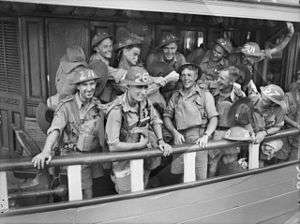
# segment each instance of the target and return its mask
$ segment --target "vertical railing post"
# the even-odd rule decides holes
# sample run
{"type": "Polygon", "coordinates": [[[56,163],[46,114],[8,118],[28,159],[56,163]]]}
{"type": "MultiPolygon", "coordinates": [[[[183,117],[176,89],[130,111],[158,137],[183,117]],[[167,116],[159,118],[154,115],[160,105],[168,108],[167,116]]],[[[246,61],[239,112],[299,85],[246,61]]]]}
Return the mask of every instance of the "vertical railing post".
{"type": "Polygon", "coordinates": [[[259,148],[260,144],[257,144],[251,143],[250,142],[248,151],[249,153],[249,157],[248,161],[249,165],[249,169],[254,169],[259,168],[259,148]]]}
{"type": "Polygon", "coordinates": [[[68,183],[68,189],[69,201],[80,200],[82,200],[83,196],[82,195],[82,184],[81,169],[81,165],[73,165],[67,167],[68,183]]]}
{"type": "Polygon", "coordinates": [[[184,169],[184,183],[191,182],[195,181],[196,180],[195,165],[196,152],[192,152],[188,153],[184,153],[183,155],[184,169]]]}
{"type": "Polygon", "coordinates": [[[133,192],[140,191],[144,190],[144,160],[142,159],[139,159],[135,160],[130,160],[130,165],[131,183],[131,191],[133,192]]]}
{"type": "Polygon", "coordinates": [[[0,172],[0,214],[5,213],[9,208],[8,196],[7,183],[7,178],[6,173],[7,172],[4,171],[0,172]]]}

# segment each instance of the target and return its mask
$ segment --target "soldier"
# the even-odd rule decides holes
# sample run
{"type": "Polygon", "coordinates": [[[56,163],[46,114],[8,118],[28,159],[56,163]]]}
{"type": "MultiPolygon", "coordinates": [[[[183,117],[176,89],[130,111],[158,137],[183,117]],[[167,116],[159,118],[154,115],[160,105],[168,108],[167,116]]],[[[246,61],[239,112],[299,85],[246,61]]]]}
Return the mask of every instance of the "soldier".
{"type": "Polygon", "coordinates": [[[232,45],[229,39],[220,38],[215,41],[216,44],[214,46],[212,50],[207,51],[202,60],[199,66],[200,66],[201,69],[203,74],[201,78],[200,78],[198,82],[206,84],[208,86],[212,83],[218,79],[218,72],[223,68],[229,65],[229,61],[225,58],[232,52],[232,45]]]}
{"type": "MultiPolygon", "coordinates": [[[[34,157],[32,162],[36,168],[44,168],[44,163],[48,164],[52,158],[52,154],[51,152],[57,144],[61,152],[61,155],[72,154],[80,154],[92,151],[104,145],[104,122],[104,117],[99,107],[100,102],[94,96],[96,85],[96,80],[100,78],[91,69],[83,68],[75,72],[73,82],[76,86],[77,90],[75,94],[62,99],[56,110],[50,127],[47,132],[48,135],[42,152],[34,157]]],[[[95,178],[104,174],[101,169],[93,169],[93,171],[89,165],[82,165],[82,182],[83,198],[92,198],[92,174],[95,178]]]]}
{"type": "MultiPolygon", "coordinates": [[[[209,137],[212,135],[216,128],[218,120],[218,114],[215,105],[214,99],[210,92],[199,88],[196,83],[200,70],[197,65],[188,63],[182,66],[179,71],[181,75],[180,77],[182,84],[182,88],[174,93],[171,98],[164,114],[164,123],[167,129],[172,133],[174,140],[174,144],[178,145],[184,143],[184,142],[189,143],[199,144],[200,148],[205,148],[208,142],[209,137]]],[[[207,179],[207,173],[208,151],[197,151],[196,156],[196,179],[207,179]]],[[[182,156],[172,161],[171,173],[175,174],[183,173],[182,156]]]]}
{"type": "Polygon", "coordinates": [[[165,33],[167,34],[164,34],[157,48],[158,48],[158,52],[150,54],[147,59],[146,65],[148,69],[152,64],[158,62],[163,62],[165,63],[177,71],[180,66],[186,63],[186,59],[185,58],[182,54],[177,51],[178,46],[177,45],[178,39],[174,34],[170,33],[165,33]]]}
{"type": "MultiPolygon", "coordinates": [[[[216,105],[217,110],[219,114],[218,126],[214,134],[214,140],[218,140],[222,139],[226,131],[230,127],[229,123],[227,119],[229,110],[232,104],[240,98],[245,97],[245,93],[240,89],[234,86],[234,82],[239,76],[239,70],[233,66],[229,66],[219,71],[218,78],[216,82],[217,89],[212,89],[212,93],[215,99],[216,105]]],[[[240,150],[235,147],[224,151],[218,150],[209,150],[209,177],[213,177],[216,173],[218,164],[220,159],[223,154],[238,154],[240,150]]]]}
{"type": "MultiPolygon", "coordinates": [[[[286,46],[289,42],[292,37],[294,32],[294,28],[292,23],[288,22],[286,23],[288,31],[288,32],[285,37],[276,47],[269,49],[261,50],[259,46],[256,42],[248,42],[244,44],[240,50],[241,54],[233,54],[229,56],[230,65],[238,65],[242,64],[246,66],[250,72],[251,76],[251,79],[258,78],[262,79],[263,78],[261,74],[255,69],[255,65],[259,62],[267,58],[270,59],[276,54],[282,51],[286,46]]],[[[251,80],[248,85],[249,89],[253,90],[253,86],[255,86],[254,82],[251,80]]],[[[248,96],[252,93],[247,93],[248,96]]],[[[266,80],[261,80],[264,81],[266,80]]]]}
{"type": "Polygon", "coordinates": [[[92,47],[95,52],[90,59],[90,65],[93,69],[97,69],[98,66],[102,67],[103,62],[107,66],[108,72],[108,76],[104,77],[98,81],[95,96],[101,99],[104,103],[110,102],[113,98],[113,89],[112,85],[115,83],[119,83],[126,75],[126,70],[114,68],[110,66],[110,61],[112,57],[113,49],[113,44],[112,37],[109,33],[105,32],[99,32],[93,37],[92,42],[92,47]]]}
{"type": "MultiPolygon", "coordinates": [[[[120,38],[116,45],[116,49],[118,53],[119,60],[118,67],[123,69],[128,70],[133,66],[140,65],[139,59],[141,51],[141,46],[142,42],[140,38],[137,38],[137,35],[133,35],[127,32],[121,30],[119,35],[124,34],[120,38]]],[[[177,82],[180,75],[175,72],[171,71],[163,77],[160,75],[155,77],[149,76],[151,83],[148,89],[147,94],[152,102],[152,103],[156,105],[164,111],[166,104],[165,100],[159,92],[159,88],[164,86],[170,82],[177,82]]],[[[114,88],[118,91],[118,96],[126,90],[126,82],[122,82],[114,88]]]]}
{"type": "MultiPolygon", "coordinates": [[[[151,103],[146,97],[147,89],[150,82],[149,79],[149,75],[146,70],[141,67],[133,66],[129,69],[124,81],[127,86],[126,92],[113,101],[111,106],[108,110],[108,114],[106,126],[106,136],[110,152],[119,152],[135,150],[139,150],[147,148],[154,148],[156,147],[163,151],[164,156],[168,155],[172,152],[172,148],[164,142],[161,127],[162,121],[151,103]]],[[[120,161],[116,162],[113,162],[113,174],[112,179],[115,183],[116,190],[119,194],[130,192],[130,172],[129,161],[120,161]]],[[[145,185],[147,185],[148,178],[151,170],[160,165],[160,161],[159,158],[145,159],[145,171],[144,173],[145,185]]]]}

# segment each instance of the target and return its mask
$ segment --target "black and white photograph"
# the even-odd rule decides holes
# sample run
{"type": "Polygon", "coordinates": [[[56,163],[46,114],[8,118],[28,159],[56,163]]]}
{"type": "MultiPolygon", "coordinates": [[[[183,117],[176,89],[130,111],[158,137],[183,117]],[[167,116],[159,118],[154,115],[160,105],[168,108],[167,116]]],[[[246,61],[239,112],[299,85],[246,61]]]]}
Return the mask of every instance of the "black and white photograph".
{"type": "Polygon", "coordinates": [[[0,224],[300,224],[300,0],[0,0],[0,224]]]}

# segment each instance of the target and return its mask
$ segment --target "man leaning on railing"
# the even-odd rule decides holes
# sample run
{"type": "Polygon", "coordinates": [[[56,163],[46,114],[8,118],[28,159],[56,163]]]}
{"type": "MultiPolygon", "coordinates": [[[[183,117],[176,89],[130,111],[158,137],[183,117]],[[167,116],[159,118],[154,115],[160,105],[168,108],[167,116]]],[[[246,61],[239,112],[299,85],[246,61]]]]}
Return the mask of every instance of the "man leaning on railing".
{"type": "MultiPolygon", "coordinates": [[[[99,143],[104,142],[100,138],[104,131],[104,117],[102,112],[99,107],[100,103],[94,96],[96,85],[96,80],[100,78],[94,71],[85,67],[82,67],[74,72],[73,82],[76,86],[77,90],[76,94],[62,99],[55,112],[53,120],[50,127],[47,132],[48,135],[42,152],[37,155],[32,159],[32,162],[37,169],[44,168],[44,163],[48,164],[50,161],[52,156],[51,152],[58,143],[61,155],[81,154],[85,152],[89,152],[99,148],[99,143]]],[[[98,177],[104,174],[101,169],[97,165],[95,169],[92,169],[93,165],[81,165],[83,199],[92,198],[92,173],[94,177],[97,171],[98,177]]]]}

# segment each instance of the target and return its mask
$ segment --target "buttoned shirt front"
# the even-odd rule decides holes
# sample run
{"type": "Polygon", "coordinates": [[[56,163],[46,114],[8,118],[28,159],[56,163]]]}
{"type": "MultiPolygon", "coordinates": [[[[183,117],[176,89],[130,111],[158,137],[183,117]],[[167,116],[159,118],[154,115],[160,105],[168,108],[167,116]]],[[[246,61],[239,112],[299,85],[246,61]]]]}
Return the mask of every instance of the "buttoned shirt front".
{"type": "Polygon", "coordinates": [[[191,93],[185,94],[183,90],[176,91],[172,96],[164,113],[164,116],[169,117],[172,119],[175,119],[176,129],[179,130],[184,130],[192,127],[201,126],[206,126],[207,122],[213,117],[218,116],[218,113],[215,106],[215,102],[213,97],[211,93],[207,91],[201,89],[196,85],[192,88],[191,93]]]}

